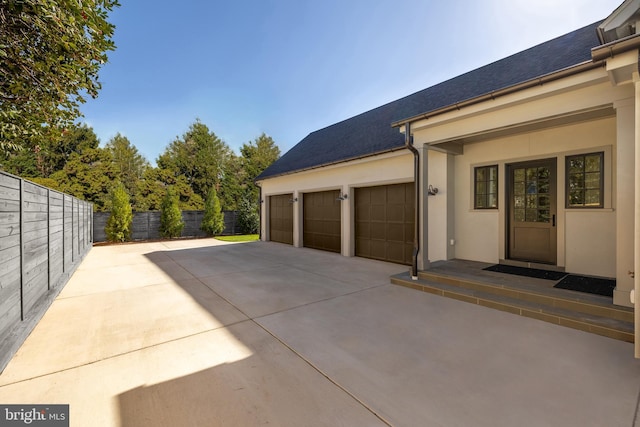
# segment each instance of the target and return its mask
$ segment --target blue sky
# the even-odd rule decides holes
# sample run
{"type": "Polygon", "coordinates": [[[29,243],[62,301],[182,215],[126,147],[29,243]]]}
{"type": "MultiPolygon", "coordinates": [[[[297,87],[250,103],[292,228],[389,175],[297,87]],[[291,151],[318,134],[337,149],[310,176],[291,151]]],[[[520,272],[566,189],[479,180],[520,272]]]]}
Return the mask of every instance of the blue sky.
{"type": "Polygon", "coordinates": [[[98,98],[83,105],[84,121],[93,127],[103,144],[118,132],[126,136],[152,164],[172,140],[182,135],[197,117],[235,151],[264,132],[272,137],[284,153],[309,133],[607,17],[623,0],[455,0],[441,1],[419,0],[231,0],[121,0],[121,5],[109,19],[116,25],[115,40],[117,47],[101,70],[100,77],[103,87],[98,98]]]}

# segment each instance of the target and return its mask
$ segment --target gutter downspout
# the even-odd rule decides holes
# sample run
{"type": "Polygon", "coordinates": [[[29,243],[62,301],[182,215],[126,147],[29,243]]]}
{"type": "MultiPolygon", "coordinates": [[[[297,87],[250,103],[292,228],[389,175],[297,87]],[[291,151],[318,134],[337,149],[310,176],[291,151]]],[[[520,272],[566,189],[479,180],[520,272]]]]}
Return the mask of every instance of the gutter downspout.
{"type": "Polygon", "coordinates": [[[420,250],[419,232],[420,206],[419,165],[419,153],[413,144],[413,138],[411,134],[411,125],[409,122],[405,124],[405,146],[414,154],[414,180],[415,196],[414,203],[415,207],[414,220],[414,246],[412,258],[412,263],[411,276],[412,280],[418,280],[418,254],[420,250]]]}
{"type": "Polygon", "coordinates": [[[258,201],[259,215],[259,240],[262,240],[262,225],[263,205],[264,203],[262,197],[262,190],[261,183],[255,181],[255,185],[259,188],[259,197],[258,201]]]}

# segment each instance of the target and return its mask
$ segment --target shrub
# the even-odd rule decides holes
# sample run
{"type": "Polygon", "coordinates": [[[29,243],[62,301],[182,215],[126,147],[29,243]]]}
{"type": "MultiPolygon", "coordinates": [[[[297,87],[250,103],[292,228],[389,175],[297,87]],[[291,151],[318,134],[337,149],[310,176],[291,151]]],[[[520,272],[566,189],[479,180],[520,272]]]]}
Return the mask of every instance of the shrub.
{"type": "Polygon", "coordinates": [[[210,236],[218,235],[223,232],[225,227],[224,220],[224,215],[221,210],[221,206],[215,188],[212,187],[209,191],[205,203],[205,210],[200,229],[210,236]]]}
{"type": "Polygon", "coordinates": [[[130,240],[133,217],[129,196],[124,185],[118,182],[111,192],[111,213],[107,221],[105,228],[105,232],[108,240],[114,242],[122,242],[130,240]]]}
{"type": "Polygon", "coordinates": [[[173,187],[169,187],[162,201],[161,206],[160,233],[163,237],[170,238],[180,237],[184,224],[181,211],[179,205],[178,197],[173,187]]]}

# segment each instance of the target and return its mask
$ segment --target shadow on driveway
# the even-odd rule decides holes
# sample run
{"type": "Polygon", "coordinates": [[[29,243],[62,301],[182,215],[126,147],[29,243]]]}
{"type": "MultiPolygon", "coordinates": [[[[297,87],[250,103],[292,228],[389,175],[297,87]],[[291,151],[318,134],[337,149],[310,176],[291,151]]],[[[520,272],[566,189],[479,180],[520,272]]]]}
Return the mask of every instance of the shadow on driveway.
{"type": "Polygon", "coordinates": [[[237,311],[248,319],[177,341],[173,345],[182,346],[171,363],[194,366],[191,372],[120,393],[117,398],[122,425],[253,425],[266,422],[276,425],[385,425],[567,426],[633,425],[640,388],[640,362],[634,359],[630,344],[482,307],[389,285],[389,277],[407,267],[272,243],[258,242],[153,252],[146,255],[213,317],[222,318],[221,310],[237,311]],[[222,299],[225,304],[212,304],[212,299],[222,299]]]}

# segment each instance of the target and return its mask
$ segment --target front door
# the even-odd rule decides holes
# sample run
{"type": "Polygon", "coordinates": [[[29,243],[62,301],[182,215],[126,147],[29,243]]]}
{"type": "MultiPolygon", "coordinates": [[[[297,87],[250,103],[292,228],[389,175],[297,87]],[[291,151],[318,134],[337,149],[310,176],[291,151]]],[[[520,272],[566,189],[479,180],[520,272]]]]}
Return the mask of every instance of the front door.
{"type": "Polygon", "coordinates": [[[557,239],[556,216],[557,212],[556,183],[556,158],[507,165],[508,180],[507,199],[509,203],[508,222],[508,258],[521,261],[552,264],[557,264],[557,239]]]}

